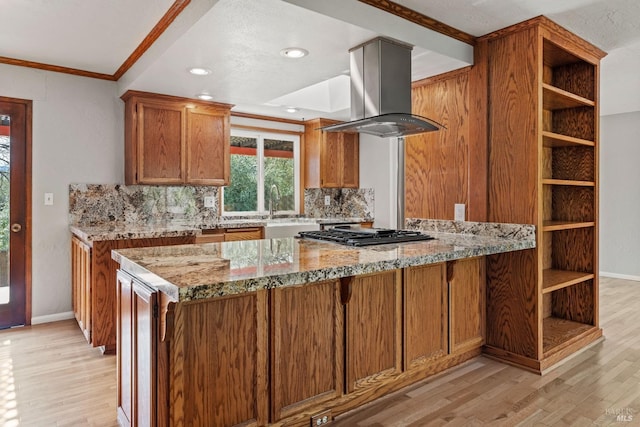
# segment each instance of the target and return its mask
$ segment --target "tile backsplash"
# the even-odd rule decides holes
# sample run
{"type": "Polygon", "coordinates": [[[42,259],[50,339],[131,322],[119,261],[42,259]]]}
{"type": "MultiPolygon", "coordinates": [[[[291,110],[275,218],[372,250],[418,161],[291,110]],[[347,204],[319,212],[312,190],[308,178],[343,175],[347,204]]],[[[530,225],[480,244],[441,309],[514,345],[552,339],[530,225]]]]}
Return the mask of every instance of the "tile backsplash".
{"type": "Polygon", "coordinates": [[[340,217],[361,218],[369,220],[373,220],[374,216],[374,189],[368,189],[336,188],[338,189],[305,189],[304,196],[304,204],[305,216],[310,217],[324,218],[327,217],[340,217]],[[325,196],[329,196],[329,205],[325,206],[325,196]]]}
{"type": "Polygon", "coordinates": [[[91,225],[112,222],[120,222],[134,224],[157,222],[175,222],[199,224],[215,223],[219,215],[218,196],[219,188],[202,186],[163,186],[135,185],[129,186],[114,184],[70,184],[69,189],[69,223],[77,225],[91,225]],[[204,207],[204,196],[212,196],[214,201],[214,207],[204,207]]]}
{"type": "MultiPolygon", "coordinates": [[[[129,224],[145,224],[157,222],[177,222],[183,224],[214,225],[220,218],[219,187],[197,186],[169,186],[102,184],[70,184],[69,189],[69,223],[76,225],[94,225],[115,222],[129,224]],[[214,203],[213,207],[204,207],[204,196],[212,196],[214,203]]],[[[374,220],[374,189],[306,189],[304,195],[305,216],[317,218],[329,218],[344,217],[374,220]],[[325,206],[325,195],[330,197],[330,206],[325,206]]]]}

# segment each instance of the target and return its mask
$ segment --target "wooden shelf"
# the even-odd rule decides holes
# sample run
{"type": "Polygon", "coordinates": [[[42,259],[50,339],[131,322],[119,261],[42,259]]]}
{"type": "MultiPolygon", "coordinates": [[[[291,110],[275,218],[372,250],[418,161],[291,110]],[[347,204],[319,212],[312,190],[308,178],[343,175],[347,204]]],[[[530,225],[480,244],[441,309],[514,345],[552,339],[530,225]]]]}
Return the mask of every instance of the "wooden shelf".
{"type": "Polygon", "coordinates": [[[579,96],[545,83],[543,83],[543,108],[547,110],[554,110],[581,107],[595,107],[595,102],[583,97],[579,96]]]}
{"type": "Polygon", "coordinates": [[[568,342],[593,329],[595,326],[554,317],[548,317],[543,320],[543,351],[545,356],[559,346],[568,342]]]}
{"type": "Polygon", "coordinates": [[[594,141],[577,138],[548,131],[542,131],[543,141],[543,146],[551,148],[560,147],[590,146],[591,147],[595,146],[594,141]]]}
{"type": "Polygon", "coordinates": [[[586,222],[564,221],[551,220],[547,220],[543,222],[543,231],[552,231],[565,230],[579,228],[593,227],[596,223],[592,221],[586,222]]]}
{"type": "Polygon", "coordinates": [[[591,181],[581,181],[571,180],[549,179],[542,179],[542,183],[546,185],[556,185],[573,186],[590,187],[594,187],[595,183],[591,181]]]}
{"type": "Polygon", "coordinates": [[[543,272],[543,278],[542,293],[548,293],[574,285],[594,278],[594,274],[581,272],[561,270],[551,269],[545,269],[543,272]]]}

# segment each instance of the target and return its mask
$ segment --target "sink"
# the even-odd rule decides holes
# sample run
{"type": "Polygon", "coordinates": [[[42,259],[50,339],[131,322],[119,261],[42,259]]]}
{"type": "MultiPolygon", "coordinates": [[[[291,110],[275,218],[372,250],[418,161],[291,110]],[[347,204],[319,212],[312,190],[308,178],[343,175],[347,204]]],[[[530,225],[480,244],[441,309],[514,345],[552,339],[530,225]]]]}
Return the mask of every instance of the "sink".
{"type": "Polygon", "coordinates": [[[273,238],[292,237],[297,236],[298,232],[303,231],[311,231],[320,229],[320,225],[313,220],[289,219],[279,219],[277,220],[268,220],[264,229],[264,237],[268,239],[273,238]]]}

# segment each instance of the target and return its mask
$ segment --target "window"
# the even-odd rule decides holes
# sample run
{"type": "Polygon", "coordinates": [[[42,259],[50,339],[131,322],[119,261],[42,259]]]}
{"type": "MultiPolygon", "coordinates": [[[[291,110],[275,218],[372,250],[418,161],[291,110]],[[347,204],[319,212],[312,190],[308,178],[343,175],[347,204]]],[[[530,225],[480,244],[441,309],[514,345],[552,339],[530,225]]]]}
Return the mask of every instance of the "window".
{"type": "Polygon", "coordinates": [[[231,161],[231,184],[223,189],[223,214],[264,214],[269,212],[269,203],[273,193],[273,200],[277,199],[279,193],[279,201],[275,207],[278,213],[299,213],[299,190],[300,180],[299,151],[300,136],[274,133],[255,132],[244,130],[232,129],[230,153],[231,161]]]}

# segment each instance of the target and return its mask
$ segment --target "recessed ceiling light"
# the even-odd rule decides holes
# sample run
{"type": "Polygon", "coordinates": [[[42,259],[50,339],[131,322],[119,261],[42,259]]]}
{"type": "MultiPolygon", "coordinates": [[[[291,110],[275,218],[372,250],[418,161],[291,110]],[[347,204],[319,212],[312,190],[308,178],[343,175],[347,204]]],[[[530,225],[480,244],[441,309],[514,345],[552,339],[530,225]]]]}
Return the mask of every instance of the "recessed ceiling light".
{"type": "Polygon", "coordinates": [[[298,109],[294,107],[287,107],[285,111],[289,113],[293,113],[298,112],[298,109]]]}
{"type": "Polygon", "coordinates": [[[207,93],[199,93],[201,94],[197,94],[196,97],[202,100],[212,100],[213,98],[213,96],[207,93]]]}
{"type": "Polygon", "coordinates": [[[309,54],[310,53],[306,50],[301,48],[295,47],[291,47],[280,50],[280,54],[285,57],[296,59],[301,58],[309,54]]]}
{"type": "Polygon", "coordinates": [[[203,76],[211,74],[212,71],[210,69],[198,67],[194,67],[189,69],[189,72],[194,75],[203,76]]]}

